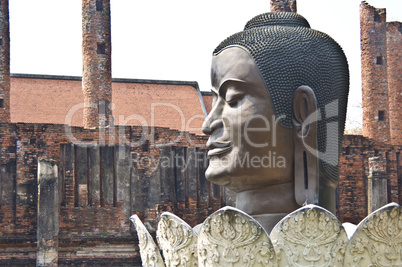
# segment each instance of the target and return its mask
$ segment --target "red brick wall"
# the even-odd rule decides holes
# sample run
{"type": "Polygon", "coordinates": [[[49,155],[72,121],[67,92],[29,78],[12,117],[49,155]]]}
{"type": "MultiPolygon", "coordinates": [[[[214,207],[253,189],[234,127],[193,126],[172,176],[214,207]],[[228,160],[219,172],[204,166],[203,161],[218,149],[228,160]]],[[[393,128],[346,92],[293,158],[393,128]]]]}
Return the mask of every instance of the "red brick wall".
{"type": "Polygon", "coordinates": [[[387,180],[388,192],[388,202],[396,202],[401,204],[401,174],[400,170],[401,166],[401,162],[397,162],[398,154],[400,154],[402,147],[398,146],[393,146],[375,141],[358,135],[346,135],[343,140],[342,151],[339,164],[340,168],[340,179],[338,189],[337,217],[343,222],[351,222],[357,224],[368,215],[367,212],[367,178],[369,175],[369,170],[368,161],[369,157],[380,156],[387,162],[386,170],[388,178],[387,180]]]}
{"type": "MultiPolygon", "coordinates": [[[[112,109],[115,125],[123,124],[128,125],[140,125],[144,122],[149,126],[168,127],[172,129],[183,129],[192,133],[201,134],[201,127],[204,117],[203,111],[197,90],[192,84],[170,82],[162,83],[158,81],[153,83],[130,80],[113,82],[113,100],[112,109]],[[150,111],[154,110],[153,117],[150,111]]],[[[35,123],[70,124],[74,126],[83,126],[83,102],[82,83],[79,77],[70,77],[48,76],[44,77],[35,75],[15,75],[11,79],[11,122],[35,123]]]]}
{"type": "Polygon", "coordinates": [[[213,98],[211,94],[203,94],[202,96],[205,107],[208,114],[209,114],[212,108],[212,104],[213,98]]]}
{"type": "Polygon", "coordinates": [[[100,120],[104,120],[104,125],[109,125],[110,113],[109,105],[112,101],[111,52],[111,35],[110,12],[110,0],[84,0],[82,3],[82,31],[83,41],[82,45],[83,55],[83,79],[82,83],[83,87],[85,105],[84,116],[84,126],[89,128],[99,126],[100,120]],[[100,105],[99,101],[106,101],[106,106],[103,108],[107,114],[99,117],[99,111],[100,105]]]}
{"type": "Polygon", "coordinates": [[[178,130],[183,130],[198,134],[202,134],[200,127],[205,117],[202,108],[197,90],[192,85],[157,84],[133,83],[113,82],[113,102],[114,106],[113,113],[116,125],[156,125],[160,127],[167,127],[178,130]]]}
{"type": "MultiPolygon", "coordinates": [[[[69,142],[62,125],[30,124],[0,124],[1,156],[1,166],[4,167],[14,163],[15,167],[14,184],[8,185],[12,190],[2,195],[2,203],[6,200],[10,199],[10,195],[15,194],[10,206],[5,205],[1,205],[0,210],[2,215],[11,218],[8,220],[2,220],[0,225],[1,235],[5,235],[9,234],[16,235],[36,235],[37,173],[37,165],[39,157],[47,157],[52,159],[59,160],[60,156],[60,144],[69,142]],[[7,212],[10,208],[14,211],[10,213],[7,212]]],[[[75,128],[72,132],[81,138],[92,139],[97,140],[98,136],[89,131],[85,131],[75,128]]],[[[5,182],[11,181],[2,181],[2,191],[5,182]]]]}
{"type": "MultiPolygon", "coordinates": [[[[127,215],[124,212],[124,204],[120,201],[110,204],[89,205],[88,200],[87,190],[79,188],[79,205],[76,205],[76,182],[74,173],[62,166],[61,161],[61,145],[71,142],[75,137],[75,143],[86,143],[110,145],[132,143],[131,153],[137,153],[144,157],[154,157],[157,163],[159,155],[159,150],[158,146],[172,143],[176,138],[180,136],[180,132],[164,128],[155,128],[151,130],[141,145],[136,143],[144,136],[141,127],[132,126],[127,127],[120,133],[118,128],[111,127],[105,132],[74,127],[70,128],[71,136],[67,134],[63,125],[45,124],[8,124],[2,123],[0,127],[0,166],[2,175],[0,177],[0,261],[12,264],[30,264],[35,258],[37,215],[37,163],[39,158],[44,157],[54,159],[58,164],[60,173],[66,171],[64,184],[62,189],[64,193],[62,200],[64,204],[60,206],[59,261],[66,264],[71,263],[93,262],[90,256],[77,255],[77,251],[86,250],[91,247],[104,246],[136,245],[136,239],[132,232],[127,215]]],[[[172,211],[185,219],[193,226],[203,221],[205,217],[221,206],[221,197],[214,197],[211,189],[209,203],[202,202],[196,194],[194,198],[188,198],[182,201],[161,202],[153,207],[151,206],[137,213],[144,220],[155,226],[162,211],[172,211]]],[[[173,145],[203,148],[207,137],[184,133],[173,145]]],[[[144,172],[143,178],[149,177],[155,173],[156,169],[155,165],[144,167],[136,163],[137,170],[144,172]]],[[[116,260],[116,263],[138,259],[138,251],[116,260]]],[[[113,257],[107,254],[101,256],[107,258],[113,257]]]]}
{"type": "Polygon", "coordinates": [[[402,22],[389,22],[387,25],[387,51],[388,67],[387,71],[388,77],[389,110],[390,118],[391,144],[398,145],[402,145],[402,75],[402,37],[402,22]]]}
{"type": "Polygon", "coordinates": [[[82,105],[83,101],[82,84],[81,80],[44,79],[26,78],[19,78],[11,77],[11,121],[15,123],[19,122],[28,123],[41,123],[64,124],[68,113],[75,106],[81,104],[81,107],[73,115],[70,121],[73,126],[83,126],[83,112],[82,105]]]}
{"type": "Polygon", "coordinates": [[[9,19],[8,0],[0,0],[0,38],[1,42],[0,49],[0,98],[2,102],[2,107],[0,107],[0,122],[10,122],[10,69],[9,65],[10,59],[10,51],[9,28],[9,19]]]}
{"type": "Polygon", "coordinates": [[[388,100],[387,67],[386,25],[386,13],[385,9],[377,9],[364,2],[360,6],[361,45],[362,77],[363,135],[381,142],[389,142],[390,138],[388,100]],[[380,113],[384,113],[382,119],[380,113]]]}
{"type": "MultiPolygon", "coordinates": [[[[1,148],[0,153],[1,167],[6,168],[10,162],[15,165],[15,184],[4,185],[2,180],[0,213],[2,214],[0,221],[0,236],[20,234],[25,235],[35,235],[36,219],[37,171],[38,158],[45,157],[57,160],[60,169],[61,149],[61,144],[65,144],[71,141],[96,144],[102,143],[108,145],[122,144],[132,142],[131,153],[138,153],[142,156],[154,157],[156,163],[159,155],[157,146],[169,144],[175,141],[174,146],[205,147],[206,137],[189,134],[183,134],[179,140],[174,140],[180,135],[178,131],[161,128],[154,128],[146,138],[145,144],[139,145],[135,142],[143,137],[142,128],[133,126],[127,127],[120,136],[118,130],[105,132],[105,136],[96,130],[86,130],[76,126],[70,129],[72,138],[67,134],[63,125],[39,124],[21,124],[0,124],[0,134],[1,148]],[[3,194],[7,188],[9,193],[3,194]],[[12,197],[15,189],[16,196],[12,197]]],[[[84,232],[98,223],[100,231],[108,229],[113,233],[120,235],[126,234],[128,230],[128,222],[121,223],[123,216],[121,209],[121,203],[117,203],[117,208],[105,206],[97,211],[93,208],[88,208],[86,204],[78,208],[74,206],[74,188],[73,173],[66,174],[65,205],[61,212],[61,232],[66,231],[71,234],[84,232]],[[126,228],[121,226],[126,224],[126,228]],[[95,214],[98,218],[94,218],[95,214]]],[[[150,165],[144,172],[150,176],[155,170],[155,165],[150,165]]],[[[2,179],[6,179],[3,174],[2,179]]]]}

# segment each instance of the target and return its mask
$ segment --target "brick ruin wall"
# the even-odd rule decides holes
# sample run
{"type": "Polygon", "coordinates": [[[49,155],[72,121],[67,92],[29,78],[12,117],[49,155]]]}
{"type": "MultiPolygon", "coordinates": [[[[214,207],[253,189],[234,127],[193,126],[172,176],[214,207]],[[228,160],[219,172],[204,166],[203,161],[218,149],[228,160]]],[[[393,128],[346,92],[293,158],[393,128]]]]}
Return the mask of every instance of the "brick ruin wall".
{"type": "Polygon", "coordinates": [[[10,122],[10,59],[10,44],[9,37],[10,39],[9,30],[9,19],[8,4],[8,0],[0,0],[0,122],[10,122]]]}
{"type": "Polygon", "coordinates": [[[75,140],[73,144],[63,125],[39,124],[8,124],[2,123],[0,127],[1,152],[0,213],[0,261],[13,265],[17,264],[34,265],[36,254],[37,215],[38,193],[37,170],[38,158],[49,158],[55,160],[59,168],[60,193],[59,220],[60,227],[58,238],[59,265],[103,262],[122,264],[138,262],[137,240],[128,219],[131,214],[137,214],[151,229],[155,229],[158,217],[163,211],[170,211],[185,219],[192,227],[201,222],[211,213],[223,205],[225,194],[221,188],[206,181],[204,175],[206,166],[205,147],[206,137],[183,133],[165,128],[152,128],[150,135],[145,135],[140,127],[126,127],[120,133],[117,127],[106,128],[105,132],[85,129],[78,127],[69,128],[75,140]],[[172,168],[174,160],[183,162],[183,164],[175,162],[172,168]]]}
{"type": "Polygon", "coordinates": [[[213,100],[212,94],[209,92],[203,92],[202,97],[204,104],[206,110],[208,114],[209,114],[212,108],[212,104],[213,100]]]}
{"type": "Polygon", "coordinates": [[[386,164],[385,168],[387,175],[387,203],[391,202],[402,203],[402,159],[401,154],[402,150],[402,146],[394,146],[375,141],[371,139],[358,135],[346,135],[343,141],[342,150],[339,163],[339,177],[340,179],[337,191],[337,217],[343,222],[351,222],[357,224],[368,215],[368,210],[367,180],[370,175],[369,164],[369,157],[380,157],[386,164]]]}
{"type": "Polygon", "coordinates": [[[203,134],[200,128],[205,118],[202,107],[202,103],[197,90],[191,83],[179,84],[174,84],[174,81],[170,84],[140,83],[127,82],[127,80],[122,80],[121,82],[113,81],[113,113],[115,125],[144,125],[144,123],[151,126],[167,127],[179,130],[188,131],[197,134],[203,134]]]}
{"type": "Polygon", "coordinates": [[[82,31],[83,73],[83,80],[82,84],[84,95],[85,108],[84,113],[84,127],[96,127],[100,124],[109,125],[111,116],[109,104],[112,103],[112,89],[111,54],[112,50],[111,45],[110,0],[82,0],[82,31]]]}
{"type": "Polygon", "coordinates": [[[378,141],[388,143],[395,145],[402,145],[402,113],[400,105],[402,102],[402,68],[400,63],[402,59],[402,50],[401,43],[402,26],[400,22],[386,22],[386,10],[382,8],[376,8],[363,1],[360,6],[361,48],[362,82],[363,130],[363,135],[378,141]]]}
{"type": "MultiPolygon", "coordinates": [[[[125,79],[114,79],[112,83],[112,107],[112,112],[115,125],[143,125],[163,127],[168,127],[173,129],[189,131],[198,134],[202,134],[200,127],[204,119],[204,115],[200,98],[194,82],[160,81],[125,79]]],[[[76,126],[83,126],[83,98],[81,77],[11,74],[11,122],[65,124],[76,126]]],[[[206,103],[210,107],[212,100],[206,103]]]]}
{"type": "Polygon", "coordinates": [[[368,179],[373,176],[369,169],[369,161],[376,157],[385,165],[386,193],[386,202],[393,202],[402,203],[402,173],[401,168],[402,164],[400,155],[402,142],[402,114],[401,105],[402,101],[401,42],[402,27],[400,22],[386,22],[386,10],[382,8],[376,8],[363,1],[360,6],[361,50],[362,80],[363,136],[346,136],[343,142],[343,148],[340,160],[340,181],[338,189],[338,217],[343,221],[358,223],[367,215],[367,210],[370,203],[377,200],[368,197],[368,179]]]}
{"type": "Polygon", "coordinates": [[[388,76],[389,111],[390,117],[390,122],[391,144],[398,145],[402,144],[402,71],[402,22],[388,22],[386,26],[387,30],[387,48],[388,70],[387,74],[388,76]]]}
{"type": "Polygon", "coordinates": [[[387,64],[387,59],[386,55],[387,51],[386,40],[386,13],[385,9],[377,9],[372,7],[366,3],[362,3],[360,7],[361,49],[362,79],[362,91],[363,123],[363,135],[382,142],[390,142],[388,99],[387,64]]]}

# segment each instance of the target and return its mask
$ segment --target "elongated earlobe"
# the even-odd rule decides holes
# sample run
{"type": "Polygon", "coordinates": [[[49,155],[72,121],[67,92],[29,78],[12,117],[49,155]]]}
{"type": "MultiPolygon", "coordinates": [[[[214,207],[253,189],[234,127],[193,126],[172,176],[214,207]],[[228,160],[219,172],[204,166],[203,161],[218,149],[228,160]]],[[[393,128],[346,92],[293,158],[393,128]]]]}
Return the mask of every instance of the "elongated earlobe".
{"type": "Polygon", "coordinates": [[[318,204],[319,184],[318,153],[317,130],[317,122],[320,115],[317,109],[317,102],[314,91],[309,86],[301,86],[295,91],[293,103],[292,133],[294,153],[294,171],[295,197],[296,201],[299,205],[308,204],[318,204]]]}

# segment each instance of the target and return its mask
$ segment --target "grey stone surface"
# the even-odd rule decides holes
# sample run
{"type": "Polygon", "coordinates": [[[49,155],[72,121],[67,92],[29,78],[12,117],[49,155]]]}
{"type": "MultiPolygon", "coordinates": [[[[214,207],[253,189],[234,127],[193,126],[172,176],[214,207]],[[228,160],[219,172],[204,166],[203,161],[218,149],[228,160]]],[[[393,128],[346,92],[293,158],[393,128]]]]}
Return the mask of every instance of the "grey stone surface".
{"type": "Polygon", "coordinates": [[[78,171],[77,176],[78,174],[78,182],[80,185],[85,184],[87,184],[87,146],[83,146],[81,145],[79,146],[75,146],[75,156],[76,170],[78,171]]]}
{"type": "Polygon", "coordinates": [[[59,199],[58,169],[55,161],[44,159],[39,160],[38,173],[38,214],[37,237],[38,242],[37,245],[38,249],[37,254],[37,266],[57,266],[58,254],[58,243],[59,221],[59,211],[58,207],[59,199]]]}
{"type": "Polygon", "coordinates": [[[174,173],[174,169],[173,146],[161,146],[159,149],[159,163],[161,191],[161,201],[169,202],[173,202],[175,199],[175,190],[174,173]]]}
{"type": "Polygon", "coordinates": [[[187,151],[187,157],[186,161],[187,167],[187,197],[191,197],[193,198],[197,197],[198,193],[198,185],[197,187],[198,180],[198,176],[197,163],[196,158],[197,160],[196,149],[194,148],[188,148],[187,151]]]}
{"type": "Polygon", "coordinates": [[[185,166],[186,152],[187,149],[184,147],[175,147],[174,152],[174,162],[175,172],[176,194],[176,200],[179,202],[184,202],[186,199],[186,170],[185,166]]]}
{"type": "Polygon", "coordinates": [[[89,182],[89,202],[90,206],[99,206],[100,204],[100,150],[99,146],[95,145],[97,146],[90,146],[88,150],[89,158],[90,173],[89,182]]]}
{"type": "MultiPolygon", "coordinates": [[[[65,145],[63,151],[64,149],[64,169],[65,167],[64,183],[67,181],[68,180],[74,180],[74,161],[75,156],[74,149],[74,144],[70,143],[65,145]]],[[[62,196],[63,202],[62,200],[62,205],[66,204],[65,203],[64,195],[62,196]]],[[[66,185],[64,184],[62,185],[63,188],[66,185]]]]}
{"type": "Polygon", "coordinates": [[[123,212],[128,218],[131,214],[131,199],[130,195],[131,173],[131,155],[129,146],[117,146],[115,150],[116,169],[117,201],[119,202],[121,201],[123,205],[123,212]]]}
{"type": "Polygon", "coordinates": [[[0,167],[0,199],[2,204],[8,205],[15,208],[15,196],[16,186],[15,182],[16,166],[16,160],[14,159],[9,159],[6,163],[2,163],[0,167]]]}
{"type": "Polygon", "coordinates": [[[200,200],[205,203],[208,203],[209,199],[209,189],[210,183],[206,180],[205,175],[205,171],[207,167],[207,165],[206,150],[204,149],[197,149],[196,155],[197,153],[198,172],[199,188],[199,192],[200,200]]]}
{"type": "Polygon", "coordinates": [[[102,182],[102,192],[103,198],[105,205],[113,205],[114,201],[114,180],[115,176],[114,165],[114,147],[110,146],[101,146],[100,150],[101,152],[101,165],[100,170],[102,182]]]}
{"type": "Polygon", "coordinates": [[[146,179],[143,169],[139,169],[135,164],[131,170],[131,210],[133,211],[137,211],[141,212],[144,211],[147,205],[148,201],[148,193],[150,181],[150,179],[146,179]]]}
{"type": "Polygon", "coordinates": [[[149,180],[149,184],[147,184],[145,188],[140,188],[140,190],[145,190],[146,194],[147,192],[147,197],[146,202],[149,207],[153,207],[161,201],[161,187],[160,170],[159,168],[155,168],[157,169],[149,176],[144,174],[140,179],[145,179],[149,180]]]}
{"type": "Polygon", "coordinates": [[[367,190],[368,208],[368,212],[370,213],[380,208],[388,203],[388,188],[387,183],[386,162],[382,157],[369,157],[369,175],[367,181],[367,190]]]}

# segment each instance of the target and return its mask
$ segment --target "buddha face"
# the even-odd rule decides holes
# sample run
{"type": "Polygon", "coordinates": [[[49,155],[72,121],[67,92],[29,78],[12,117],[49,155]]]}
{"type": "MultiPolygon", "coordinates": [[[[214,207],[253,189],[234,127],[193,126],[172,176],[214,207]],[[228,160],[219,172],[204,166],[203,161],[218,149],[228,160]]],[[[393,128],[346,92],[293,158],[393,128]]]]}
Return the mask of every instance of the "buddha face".
{"type": "Polygon", "coordinates": [[[227,187],[237,192],[245,191],[282,183],[287,183],[293,181],[292,133],[290,129],[282,127],[277,121],[268,92],[253,59],[245,49],[237,46],[232,46],[227,48],[213,58],[211,71],[213,102],[212,110],[203,123],[203,132],[210,136],[207,143],[209,163],[206,173],[206,178],[213,182],[227,187]]]}

